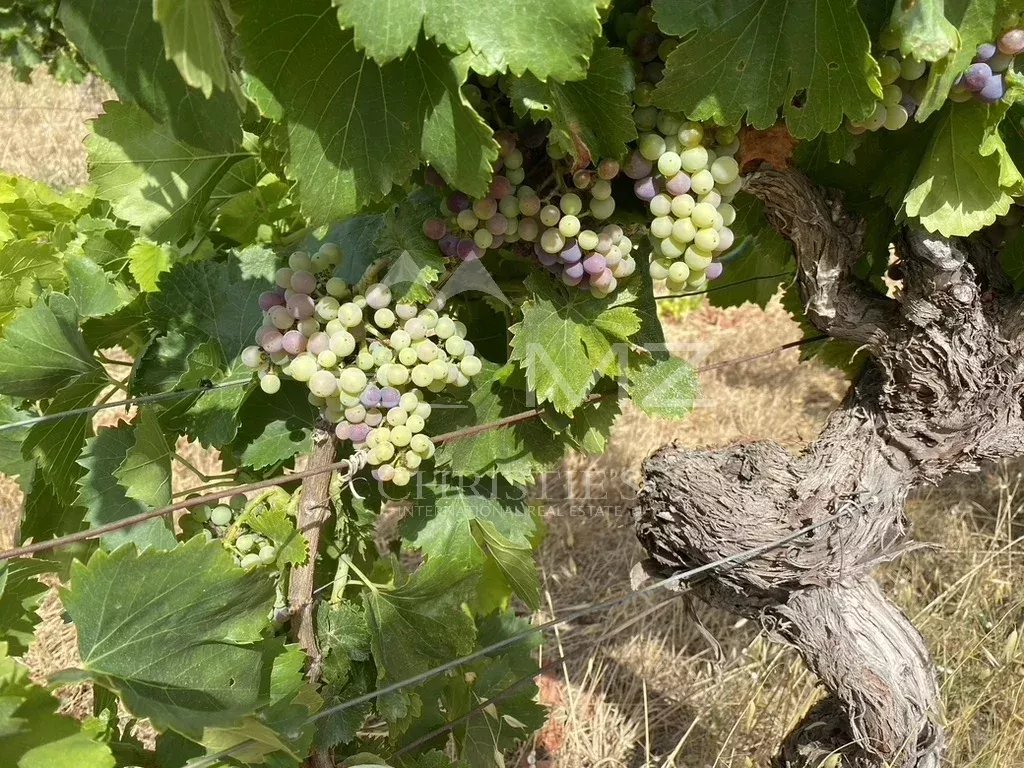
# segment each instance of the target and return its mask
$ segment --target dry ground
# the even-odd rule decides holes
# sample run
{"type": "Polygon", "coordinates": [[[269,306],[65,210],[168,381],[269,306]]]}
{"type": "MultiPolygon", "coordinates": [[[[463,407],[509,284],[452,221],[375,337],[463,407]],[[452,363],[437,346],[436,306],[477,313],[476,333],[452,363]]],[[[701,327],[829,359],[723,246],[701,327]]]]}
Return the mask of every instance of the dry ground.
{"type": "MultiPolygon", "coordinates": [[[[546,762],[569,768],[633,766],[728,767],[764,766],[775,742],[818,694],[794,653],[767,642],[753,626],[698,604],[692,612],[681,599],[654,594],[562,627],[545,653],[569,658],[542,679],[543,697],[554,707],[552,722],[522,754],[523,762],[546,762]],[[714,639],[711,643],[698,627],[697,617],[714,639]]],[[[951,739],[950,766],[996,768],[1024,765],[1024,661],[1019,634],[1022,622],[1021,476],[1016,466],[1000,466],[979,477],[960,480],[915,496],[910,509],[917,537],[935,547],[909,554],[886,568],[882,577],[899,603],[917,620],[939,665],[951,739]]],[[[547,500],[549,533],[541,555],[549,614],[629,591],[629,567],[641,556],[628,520],[632,491],[643,456],[671,439],[696,448],[726,445],[730,441],[774,438],[795,449],[811,440],[845,387],[839,376],[816,365],[798,365],[795,351],[720,369],[703,378],[705,396],[693,416],[681,423],[657,422],[631,409],[621,417],[606,455],[594,460],[575,458],[546,480],[539,494],[547,500]]],[[[0,170],[21,173],[62,185],[84,180],[83,120],[96,112],[107,92],[99,85],[64,89],[43,78],[29,88],[0,77],[0,170]]],[[[797,338],[797,328],[776,306],[766,313],[750,308],[726,311],[704,308],[667,327],[682,356],[700,363],[730,360],[797,338]]],[[[61,623],[59,602],[51,598],[31,662],[39,675],[74,663],[74,633],[61,623]]],[[[0,477],[0,545],[9,544],[22,499],[12,483],[0,477]]],[[[183,446],[204,472],[216,469],[216,458],[183,446]]],[[[67,699],[68,709],[81,712],[88,694],[82,690],[67,699]]],[[[184,489],[196,480],[181,467],[175,481],[184,489]]]]}

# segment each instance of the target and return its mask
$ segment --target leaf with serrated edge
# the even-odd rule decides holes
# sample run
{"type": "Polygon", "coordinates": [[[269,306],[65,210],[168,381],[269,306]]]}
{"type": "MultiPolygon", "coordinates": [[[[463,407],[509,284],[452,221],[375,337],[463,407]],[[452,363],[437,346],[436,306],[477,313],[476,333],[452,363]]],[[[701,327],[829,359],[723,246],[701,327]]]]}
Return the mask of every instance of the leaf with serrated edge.
{"type": "Polygon", "coordinates": [[[197,537],[166,553],[152,549],[139,552],[129,544],[109,553],[97,551],[86,564],[73,563],[69,588],[62,592],[62,602],[76,625],[82,666],[94,681],[117,692],[128,710],[136,716],[149,718],[158,730],[169,728],[196,739],[206,728],[231,726],[266,703],[265,678],[268,674],[261,640],[274,599],[275,587],[263,570],[242,571],[221,543],[197,537]]]}
{"type": "Polygon", "coordinates": [[[185,81],[209,98],[215,88],[223,90],[228,86],[229,70],[224,52],[225,44],[221,36],[218,18],[211,0],[154,0],[154,16],[161,26],[167,56],[173,60],[185,81]]]}
{"type": "Polygon", "coordinates": [[[171,484],[173,448],[165,436],[155,411],[148,408],[142,408],[134,425],[134,441],[126,453],[125,459],[114,473],[120,484],[124,487],[127,496],[154,508],[166,506],[171,502],[171,484]]]}
{"type": "Polygon", "coordinates": [[[871,42],[854,0],[654,0],[655,20],[664,33],[684,39],[667,59],[664,79],[656,87],[655,102],[659,107],[688,115],[693,120],[712,120],[723,125],[737,124],[743,119],[756,128],[767,128],[774,124],[782,107],[790,132],[799,139],[837,130],[846,116],[855,122],[870,116],[882,94],[878,67],[871,55],[871,42]]]}
{"type": "Polygon", "coordinates": [[[678,359],[671,358],[656,360],[642,360],[630,366],[628,374],[630,385],[630,396],[635,405],[649,415],[669,419],[681,419],[686,417],[692,410],[699,391],[694,369],[686,362],[678,359]]]}
{"type": "Polygon", "coordinates": [[[79,314],[83,318],[92,318],[103,317],[113,313],[130,302],[134,297],[133,292],[122,283],[106,273],[98,264],[83,256],[69,256],[63,263],[68,276],[68,294],[77,305],[79,314]]]}

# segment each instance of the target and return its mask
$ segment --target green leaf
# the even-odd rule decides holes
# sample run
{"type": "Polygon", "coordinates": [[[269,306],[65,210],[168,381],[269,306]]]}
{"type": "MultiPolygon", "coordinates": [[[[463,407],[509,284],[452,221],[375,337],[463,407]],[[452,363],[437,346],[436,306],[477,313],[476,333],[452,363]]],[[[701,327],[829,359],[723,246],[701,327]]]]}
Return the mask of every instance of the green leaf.
{"type": "Polygon", "coordinates": [[[40,240],[14,240],[0,247],[0,331],[19,308],[30,306],[45,288],[60,290],[64,286],[65,278],[60,255],[51,243],[40,240]]]}
{"type": "MultiPolygon", "coordinates": [[[[385,216],[380,214],[369,214],[348,219],[330,229],[323,242],[334,242],[341,247],[343,254],[342,261],[333,274],[352,286],[361,280],[368,268],[381,258],[375,245],[384,228],[385,216]]],[[[312,237],[303,244],[307,250],[314,251],[323,243],[312,237]]]]}
{"type": "Polygon", "coordinates": [[[996,218],[1007,213],[1015,195],[1024,191],[1024,179],[1014,164],[998,131],[998,125],[1005,112],[1005,108],[992,108],[976,102],[950,103],[936,119],[930,143],[904,200],[907,215],[918,218],[925,228],[948,237],[967,236],[995,222],[996,218]]]}
{"type": "Polygon", "coordinates": [[[95,552],[87,564],[73,563],[69,588],[62,593],[63,603],[78,629],[79,649],[83,667],[95,682],[117,692],[130,712],[139,717],[148,717],[159,731],[169,727],[196,740],[206,728],[230,727],[267,702],[266,677],[269,673],[262,636],[274,598],[274,585],[260,569],[247,573],[237,566],[221,543],[197,537],[168,552],[151,549],[139,552],[132,546],[124,546],[111,553],[95,552]]]}
{"type": "MultiPolygon", "coordinates": [[[[96,196],[111,203],[114,214],[140,229],[142,233],[160,241],[176,242],[189,236],[203,214],[210,196],[220,179],[231,165],[245,155],[234,151],[213,152],[193,146],[177,138],[138,106],[108,101],[105,105],[105,114],[92,122],[91,132],[86,141],[91,179],[96,188],[96,196]]],[[[154,266],[139,270],[142,275],[152,273],[154,266]]],[[[150,252],[145,257],[152,259],[155,255],[150,252]]]]}
{"type": "Polygon", "coordinates": [[[435,242],[429,239],[423,232],[422,225],[424,220],[434,215],[437,209],[437,203],[434,197],[421,193],[412,196],[393,208],[384,218],[381,229],[373,244],[380,259],[388,259],[391,263],[381,281],[389,285],[394,298],[424,303],[430,300],[435,293],[430,286],[445,273],[446,266],[444,258],[435,242]]]}
{"type": "Polygon", "coordinates": [[[171,267],[171,253],[168,247],[144,240],[139,240],[132,245],[128,252],[129,270],[142,290],[148,292],[156,291],[161,274],[168,271],[171,267]]]}
{"type": "Polygon", "coordinates": [[[943,58],[959,47],[960,39],[956,28],[945,17],[945,0],[919,0],[911,3],[894,3],[890,27],[900,40],[900,50],[904,57],[912,56],[921,61],[935,62],[943,58]]]}
{"type": "Polygon", "coordinates": [[[309,451],[311,447],[310,439],[316,410],[307,402],[308,389],[301,383],[288,380],[282,382],[282,389],[274,395],[268,395],[260,390],[254,392],[246,401],[238,415],[239,426],[238,433],[232,445],[242,465],[258,470],[277,466],[309,451]]]}
{"type": "Polygon", "coordinates": [[[457,53],[471,50],[474,55],[474,68],[487,74],[509,70],[518,75],[528,70],[540,79],[571,80],[583,78],[593,38],[600,34],[599,10],[608,6],[607,0],[563,0],[554,4],[539,0],[496,0],[483,4],[465,0],[390,0],[384,6],[373,0],[334,0],[341,26],[355,29],[355,44],[377,61],[384,62],[399,58],[415,47],[422,27],[425,34],[457,53]]]}
{"type": "Polygon", "coordinates": [[[19,312],[6,329],[0,344],[0,393],[27,399],[41,399],[53,396],[55,391],[77,377],[93,374],[101,370],[99,363],[93,358],[78,327],[78,317],[74,302],[64,295],[52,294],[47,299],[19,312]]]}
{"type": "Polygon", "coordinates": [[[669,419],[681,419],[686,417],[692,410],[699,391],[699,385],[693,367],[684,361],[674,358],[641,361],[629,367],[630,398],[641,410],[651,416],[669,419]]]}
{"type": "Polygon", "coordinates": [[[319,647],[324,655],[323,672],[325,681],[335,687],[342,687],[351,680],[353,663],[366,661],[371,658],[371,638],[364,611],[358,606],[346,600],[338,604],[322,604],[317,613],[317,638],[319,647]]]}
{"type": "Polygon", "coordinates": [[[0,564],[0,625],[3,629],[3,636],[11,655],[23,656],[34,639],[35,628],[41,619],[37,612],[49,587],[38,579],[40,575],[55,571],[58,564],[36,558],[12,560],[0,564]]]}
{"type": "Polygon", "coordinates": [[[159,291],[150,296],[150,307],[156,323],[169,330],[173,330],[198,343],[210,342],[219,354],[218,364],[225,367],[231,365],[245,347],[253,343],[254,335],[262,323],[262,314],[257,302],[260,293],[270,288],[269,284],[261,280],[241,278],[237,265],[207,261],[179,264],[160,278],[159,291]]]}
{"type": "Polygon", "coordinates": [[[166,55],[173,60],[185,82],[201,91],[208,99],[215,88],[222,90],[227,88],[229,80],[229,69],[225,54],[225,43],[221,35],[219,19],[212,0],[154,0],[154,17],[161,24],[166,55]]]}
{"type": "Polygon", "coordinates": [[[434,46],[424,43],[403,59],[379,66],[357,52],[351,33],[340,30],[327,0],[297,0],[287,5],[244,0],[235,4],[242,17],[238,30],[247,72],[288,116],[289,173],[298,183],[298,199],[303,212],[317,225],[348,217],[390,193],[395,185],[403,184],[422,159],[434,165],[444,177],[469,194],[482,195],[486,190],[498,149],[489,129],[463,98],[459,89],[465,78],[464,68],[445,56],[434,46]],[[308,50],[332,51],[330,56],[304,56],[308,50]]]}
{"type": "Polygon", "coordinates": [[[166,58],[163,32],[154,17],[153,3],[134,0],[61,0],[59,16],[69,38],[90,63],[117,92],[123,102],[141,107],[155,123],[167,125],[172,136],[186,144],[212,152],[227,152],[238,146],[241,140],[241,116],[233,96],[226,92],[217,92],[208,101],[200,91],[190,88],[182,78],[175,64],[166,58]]]}
{"type": "Polygon", "coordinates": [[[87,733],[81,724],[71,718],[58,714],[59,701],[45,689],[30,683],[28,668],[9,656],[6,643],[0,643],[0,737],[3,741],[5,765],[14,768],[114,768],[116,762],[108,746],[87,733]]]}
{"type": "Polygon", "coordinates": [[[636,139],[637,135],[632,113],[633,72],[629,61],[620,49],[611,48],[599,41],[594,48],[585,79],[562,82],[551,80],[543,82],[532,75],[513,81],[510,92],[514,107],[521,116],[529,115],[536,121],[548,120],[553,126],[548,138],[575,157],[579,165],[586,165],[604,158],[622,159],[628,150],[628,144],[636,139]]]}
{"type": "Polygon", "coordinates": [[[121,282],[112,278],[97,264],[84,256],[70,256],[63,263],[68,276],[68,295],[76,303],[80,317],[85,318],[103,317],[113,313],[130,302],[134,297],[132,291],[121,282]]]}
{"type": "MultiPolygon", "coordinates": [[[[136,499],[131,498],[115,476],[115,472],[124,464],[129,452],[138,441],[138,425],[122,423],[113,428],[102,428],[88,441],[77,463],[87,471],[78,481],[79,491],[75,503],[86,508],[86,519],[91,527],[98,527],[149,511],[151,507],[136,499]]],[[[140,550],[149,547],[172,549],[176,543],[168,519],[157,519],[104,535],[100,540],[101,546],[110,551],[128,542],[134,543],[140,550]]]]}
{"type": "MultiPolygon", "coordinates": [[[[553,438],[547,427],[538,419],[523,421],[444,443],[437,451],[436,464],[461,477],[482,477],[501,476],[513,483],[529,484],[534,482],[535,475],[552,467],[564,458],[565,447],[553,438]]],[[[490,424],[526,411],[534,405],[522,379],[522,373],[512,364],[501,367],[486,363],[484,371],[475,381],[468,401],[453,403],[451,407],[436,410],[431,416],[430,427],[437,434],[459,431],[483,424],[490,424]]]]}
{"type": "Polygon", "coordinates": [[[24,458],[21,447],[30,428],[29,426],[11,427],[10,425],[33,418],[36,414],[17,407],[12,399],[5,396],[0,396],[0,472],[10,478],[16,478],[23,491],[30,487],[35,469],[35,461],[24,458]]]}
{"type": "Polygon", "coordinates": [[[783,3],[772,0],[654,0],[655,20],[664,33],[684,39],[667,59],[665,76],[655,91],[655,103],[662,108],[686,114],[692,120],[711,120],[722,125],[738,124],[742,119],[756,128],[768,128],[776,122],[781,107],[790,132],[798,138],[809,138],[823,132],[834,132],[847,117],[855,121],[868,117],[881,97],[878,66],[871,55],[871,42],[854,0],[793,0],[783,3]]]}
{"type": "Polygon", "coordinates": [[[277,561],[280,567],[301,565],[309,560],[309,548],[307,540],[297,531],[294,519],[288,513],[288,496],[279,502],[275,497],[270,497],[266,502],[249,507],[239,519],[239,525],[247,527],[270,540],[278,548],[277,561]]]}
{"type": "Polygon", "coordinates": [[[141,502],[152,508],[164,507],[170,504],[172,496],[171,476],[173,447],[165,436],[154,409],[142,408],[134,425],[134,441],[127,451],[124,460],[114,473],[120,485],[124,487],[127,497],[141,502]]]}
{"type": "Polygon", "coordinates": [[[526,372],[528,384],[540,403],[551,402],[558,411],[569,414],[584,401],[594,384],[595,375],[617,375],[621,370],[620,360],[628,348],[623,344],[640,329],[640,321],[635,310],[627,306],[616,306],[579,291],[566,291],[556,286],[545,276],[533,276],[525,283],[533,295],[523,304],[521,321],[512,327],[513,334],[511,359],[517,361],[526,372]]]}
{"type": "Polygon", "coordinates": [[[472,619],[461,609],[460,604],[468,595],[467,575],[463,565],[451,560],[445,560],[430,568],[423,568],[399,586],[368,584],[362,596],[370,633],[372,654],[377,667],[379,684],[403,680],[426,671],[444,662],[469,653],[474,646],[475,630],[472,619]]]}

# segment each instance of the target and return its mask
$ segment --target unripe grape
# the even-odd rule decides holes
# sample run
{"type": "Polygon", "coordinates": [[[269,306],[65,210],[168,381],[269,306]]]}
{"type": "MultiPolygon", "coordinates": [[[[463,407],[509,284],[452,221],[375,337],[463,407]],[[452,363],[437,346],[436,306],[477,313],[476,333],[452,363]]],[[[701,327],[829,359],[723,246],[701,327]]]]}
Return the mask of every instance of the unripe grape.
{"type": "Polygon", "coordinates": [[[539,217],[542,224],[548,227],[556,226],[561,217],[561,213],[558,207],[549,204],[544,206],[540,211],[539,217]]]}
{"type": "Polygon", "coordinates": [[[903,106],[896,104],[897,105],[888,106],[886,110],[886,119],[884,124],[885,130],[897,130],[905,126],[909,120],[909,114],[903,106]]]}
{"type": "Polygon", "coordinates": [[[705,270],[712,261],[712,254],[696,247],[692,246],[687,248],[684,254],[685,262],[692,272],[705,270]]]}
{"type": "Polygon", "coordinates": [[[680,155],[680,160],[682,169],[692,176],[695,173],[706,168],[709,158],[708,150],[704,147],[699,145],[684,150],[680,155]]]}
{"type": "Polygon", "coordinates": [[[328,294],[336,298],[343,298],[348,292],[348,286],[341,278],[333,277],[326,282],[326,290],[328,294]]]}
{"type": "Polygon", "coordinates": [[[337,391],[338,385],[337,378],[329,371],[321,370],[316,372],[309,378],[308,383],[309,390],[316,396],[325,398],[333,395],[337,391]]]}
{"type": "Polygon", "coordinates": [[[320,367],[326,369],[334,368],[338,362],[338,356],[329,349],[318,354],[316,357],[317,362],[320,367]]]}
{"type": "Polygon", "coordinates": [[[259,367],[263,360],[263,355],[261,349],[256,346],[248,346],[241,352],[241,360],[246,367],[255,369],[259,367]]]}
{"type": "Polygon", "coordinates": [[[406,467],[410,470],[416,470],[421,464],[422,460],[419,454],[411,450],[407,450],[403,456],[403,461],[406,467]]]}
{"type": "Polygon", "coordinates": [[[698,230],[693,240],[696,247],[709,252],[716,250],[719,246],[720,240],[718,232],[715,229],[709,228],[698,230]]]}
{"type": "Polygon", "coordinates": [[[564,238],[558,230],[553,228],[550,228],[545,230],[541,236],[540,243],[542,249],[549,254],[554,254],[560,252],[564,246],[565,242],[564,238]]]}
{"type": "Polygon", "coordinates": [[[360,325],[362,322],[362,311],[360,307],[353,302],[349,302],[339,306],[338,319],[345,327],[350,328],[360,325]]]}
{"type": "Polygon", "coordinates": [[[735,236],[732,230],[727,227],[724,227],[718,230],[720,241],[718,247],[720,251],[726,251],[732,247],[735,240],[735,236]]]}
{"type": "Polygon", "coordinates": [[[300,251],[296,251],[289,256],[288,261],[288,266],[293,270],[297,272],[302,271],[310,271],[311,267],[311,262],[310,257],[306,252],[300,251]]]}
{"type": "Polygon", "coordinates": [[[590,212],[597,220],[605,220],[614,214],[616,206],[614,198],[610,197],[606,199],[592,199],[590,205],[590,212]]]}
{"type": "Polygon", "coordinates": [[[267,394],[275,394],[280,390],[281,384],[280,378],[276,374],[268,373],[261,377],[259,382],[261,390],[267,394]]]}
{"type": "Polygon", "coordinates": [[[887,86],[896,82],[901,77],[901,65],[899,60],[892,56],[885,55],[878,58],[878,62],[880,70],[880,80],[883,86],[887,86]]]}
{"type": "Polygon", "coordinates": [[[649,204],[650,213],[654,216],[668,216],[671,212],[671,205],[672,199],[667,195],[663,194],[659,194],[652,199],[649,204]]]}
{"type": "Polygon", "coordinates": [[[617,176],[620,170],[619,163],[613,159],[602,159],[597,166],[597,174],[600,180],[612,180],[617,176]]]}
{"type": "Polygon", "coordinates": [[[331,259],[327,255],[320,252],[317,252],[310,257],[310,271],[317,273],[325,272],[333,266],[331,259]]]}
{"type": "Polygon", "coordinates": [[[432,441],[426,436],[421,434],[417,434],[412,436],[409,442],[409,448],[419,455],[423,458],[429,458],[433,453],[433,446],[432,441]]]}
{"type": "Polygon", "coordinates": [[[267,318],[275,328],[282,331],[290,329],[294,323],[294,319],[285,306],[273,306],[267,313],[267,318]]]}
{"type": "Polygon", "coordinates": [[[902,60],[901,65],[901,76],[904,80],[913,81],[919,79],[925,74],[927,67],[927,63],[916,59],[912,57],[907,57],[902,60]]]}
{"type": "Polygon", "coordinates": [[[228,505],[220,504],[212,509],[210,513],[210,522],[214,525],[221,527],[230,525],[234,516],[233,510],[228,505]]]}
{"type": "Polygon", "coordinates": [[[338,377],[338,385],[343,392],[353,395],[360,395],[367,384],[367,378],[364,372],[358,368],[349,367],[343,370],[338,377]]]}
{"type": "Polygon", "coordinates": [[[659,246],[663,255],[667,258],[671,259],[675,259],[682,256],[687,243],[678,242],[671,238],[667,238],[659,242],[659,246]]]}
{"type": "Polygon", "coordinates": [[[274,306],[279,306],[284,304],[284,298],[280,293],[269,291],[261,294],[258,299],[258,304],[261,310],[265,312],[274,306]]]}
{"type": "Polygon", "coordinates": [[[570,192],[562,195],[559,204],[562,212],[568,216],[577,216],[582,212],[583,208],[582,200],[578,194],[570,192]]]}
{"type": "Polygon", "coordinates": [[[685,218],[690,216],[694,209],[696,202],[692,196],[688,194],[681,194],[672,198],[670,204],[670,211],[672,215],[678,218],[685,218]]]}
{"type": "Polygon", "coordinates": [[[512,149],[504,158],[504,165],[507,169],[511,169],[513,170],[522,167],[523,163],[523,156],[520,150],[516,149],[512,149]]]}
{"type": "Polygon", "coordinates": [[[275,274],[275,283],[281,288],[287,289],[291,288],[291,279],[294,271],[285,267],[277,270],[275,274]]]}
{"type": "Polygon", "coordinates": [[[666,277],[673,282],[678,283],[683,283],[688,279],[690,272],[688,265],[682,261],[672,262],[670,267],[668,268],[666,277]]]}
{"type": "Polygon", "coordinates": [[[381,282],[368,287],[364,295],[367,306],[375,310],[387,307],[392,302],[392,295],[389,287],[381,282]]]}
{"type": "Polygon", "coordinates": [[[649,266],[649,274],[654,281],[665,280],[669,274],[669,268],[664,265],[661,261],[656,260],[651,262],[649,266]]]}
{"type": "Polygon", "coordinates": [[[702,229],[714,226],[715,219],[717,211],[714,207],[707,203],[698,203],[691,212],[690,217],[696,227],[702,229]]]}
{"type": "Polygon", "coordinates": [[[474,201],[471,209],[475,217],[483,222],[489,219],[497,212],[497,200],[488,197],[474,201]]]}
{"type": "Polygon", "coordinates": [[[715,181],[713,176],[710,171],[705,169],[696,172],[691,177],[691,190],[698,195],[704,195],[710,192],[714,189],[715,181]]]}
{"type": "Polygon", "coordinates": [[[336,298],[331,296],[320,298],[316,303],[315,308],[316,316],[322,320],[329,321],[337,318],[337,315],[340,304],[336,298]]]}
{"type": "Polygon", "coordinates": [[[691,122],[683,122],[677,132],[677,138],[684,147],[691,148],[698,146],[702,142],[704,134],[703,128],[699,123],[691,122]]]}
{"type": "Polygon", "coordinates": [[[580,232],[580,222],[577,216],[568,214],[561,218],[558,224],[558,231],[566,238],[574,238],[580,232]]]}
{"type": "Polygon", "coordinates": [[[388,370],[387,377],[387,383],[392,386],[400,386],[405,384],[409,379],[409,370],[405,367],[401,365],[391,365],[388,370]]]}
{"type": "Polygon", "coordinates": [[[710,171],[713,178],[716,183],[726,184],[737,178],[739,174],[739,166],[737,162],[734,158],[727,156],[723,156],[714,160],[711,166],[710,171]]]}
{"type": "Polygon", "coordinates": [[[672,177],[680,171],[681,167],[681,160],[680,155],[672,151],[667,151],[659,157],[657,162],[657,166],[660,173],[667,178],[672,177]]]}
{"type": "Polygon", "coordinates": [[[359,404],[347,407],[344,412],[344,416],[347,421],[353,425],[364,423],[367,413],[366,407],[360,402],[359,404]]]}
{"type": "Polygon", "coordinates": [[[480,359],[475,356],[466,356],[460,361],[459,366],[461,370],[466,376],[471,377],[479,374],[482,368],[482,363],[480,359]]]}
{"type": "Polygon", "coordinates": [[[258,555],[259,561],[263,564],[267,565],[272,563],[276,560],[277,554],[277,549],[272,545],[268,544],[261,547],[258,555]]]}
{"type": "Polygon", "coordinates": [[[302,353],[293,360],[290,365],[291,376],[298,381],[307,383],[318,370],[318,365],[315,357],[307,353],[302,353]]]}
{"type": "Polygon", "coordinates": [[[234,544],[236,550],[240,553],[244,554],[250,551],[256,543],[256,537],[251,534],[244,534],[236,537],[234,544]]]}
{"type": "Polygon", "coordinates": [[[664,137],[655,133],[645,133],[639,137],[638,144],[638,148],[640,153],[643,158],[654,163],[666,151],[666,147],[664,137]]]}
{"type": "Polygon", "coordinates": [[[411,381],[418,387],[428,387],[434,381],[434,377],[429,368],[423,364],[418,364],[413,367],[410,376],[411,381]]]}
{"type": "Polygon", "coordinates": [[[294,291],[304,294],[311,294],[316,288],[316,279],[314,275],[304,270],[294,271],[290,282],[290,286],[294,291]]]}
{"type": "Polygon", "coordinates": [[[240,559],[238,566],[246,570],[262,565],[258,554],[247,554],[240,559]]]}
{"type": "Polygon", "coordinates": [[[694,240],[698,231],[691,218],[682,218],[675,221],[672,227],[670,235],[677,243],[684,243],[688,244],[694,240]]]}
{"type": "Polygon", "coordinates": [[[329,340],[329,348],[338,358],[342,359],[348,356],[354,351],[356,342],[354,336],[347,331],[341,331],[332,335],[329,340]]]}
{"type": "Polygon", "coordinates": [[[671,236],[675,220],[670,216],[659,216],[652,220],[650,227],[651,234],[656,238],[661,239],[671,236]]]}
{"type": "Polygon", "coordinates": [[[386,307],[375,310],[373,318],[374,322],[380,329],[387,329],[392,327],[395,323],[396,318],[392,310],[386,307]]]}

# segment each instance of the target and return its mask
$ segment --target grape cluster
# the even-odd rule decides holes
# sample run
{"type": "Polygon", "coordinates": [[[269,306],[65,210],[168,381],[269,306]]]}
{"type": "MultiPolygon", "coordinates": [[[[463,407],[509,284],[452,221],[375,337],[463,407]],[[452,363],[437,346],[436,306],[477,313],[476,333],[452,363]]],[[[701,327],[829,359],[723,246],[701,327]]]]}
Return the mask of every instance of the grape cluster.
{"type": "MultiPolygon", "coordinates": [[[[893,131],[904,127],[917,110],[924,97],[927,83],[928,64],[911,57],[903,57],[898,49],[884,51],[878,58],[883,95],[872,114],[862,122],[847,122],[847,130],[856,135],[883,129],[893,131]]],[[[882,42],[893,44],[888,39],[882,42]]]]}
{"type": "Polygon", "coordinates": [[[405,486],[421,462],[434,454],[434,444],[423,432],[432,407],[424,399],[423,391],[437,393],[450,386],[464,387],[483,367],[462,323],[434,309],[394,301],[389,287],[377,282],[359,293],[338,277],[328,276],[341,261],[341,250],[329,242],[312,255],[302,252],[291,253],[287,266],[276,273],[278,289],[259,296],[266,322],[256,335],[257,346],[247,347],[242,354],[243,363],[258,372],[261,389],[271,395],[280,389],[282,375],[306,384],[310,403],[320,408],[322,416],[336,426],[337,437],[359,450],[365,449],[376,479],[405,486]]]}
{"type": "Polygon", "coordinates": [[[1012,71],[1016,56],[1024,52],[1024,29],[1014,28],[1002,34],[995,44],[986,43],[979,46],[972,63],[958,79],[951,92],[951,98],[955,101],[966,101],[972,99],[988,104],[995,104],[1004,98],[1007,89],[1006,76],[1007,72],[1012,71]]]}
{"type": "Polygon", "coordinates": [[[229,537],[229,532],[233,527],[239,529],[238,519],[246,507],[248,500],[243,494],[232,495],[226,504],[202,505],[193,508],[189,514],[189,520],[182,521],[183,527],[187,527],[189,521],[197,523],[205,530],[224,541],[226,546],[242,568],[248,568],[275,563],[278,552],[276,546],[264,536],[248,530],[234,532],[235,536],[229,537]]]}
{"type": "MultiPolygon", "coordinates": [[[[617,288],[618,280],[629,277],[637,266],[632,255],[633,245],[619,227],[612,225],[596,230],[597,223],[607,219],[616,211],[611,182],[619,173],[619,164],[610,158],[599,162],[595,169],[580,169],[570,175],[574,191],[542,195],[525,183],[524,156],[512,134],[502,133],[498,136],[500,152],[490,190],[484,198],[472,199],[460,192],[449,193],[443,204],[442,217],[427,220],[423,226],[426,235],[436,241],[445,256],[464,260],[479,259],[489,250],[520,242],[534,244],[530,251],[543,266],[569,286],[588,290],[597,297],[607,296],[617,288]]],[[[557,161],[565,157],[554,142],[548,142],[548,156],[557,161]]]]}

